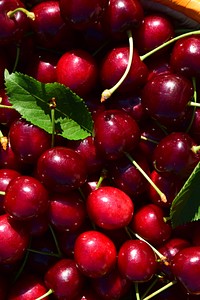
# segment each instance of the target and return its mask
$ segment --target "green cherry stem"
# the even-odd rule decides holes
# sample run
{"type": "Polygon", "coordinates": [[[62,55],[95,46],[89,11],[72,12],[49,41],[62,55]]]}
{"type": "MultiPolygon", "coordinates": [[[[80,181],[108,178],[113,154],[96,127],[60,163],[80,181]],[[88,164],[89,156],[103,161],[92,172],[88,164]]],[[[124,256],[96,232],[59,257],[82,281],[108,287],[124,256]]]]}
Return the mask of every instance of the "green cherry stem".
{"type": "Polygon", "coordinates": [[[39,251],[29,248],[28,247],[27,251],[30,252],[42,255],[55,257],[60,258],[60,255],[57,253],[49,252],[39,251]]]}
{"type": "Polygon", "coordinates": [[[155,144],[159,144],[157,143],[159,142],[152,139],[146,137],[142,135],[141,136],[140,138],[143,140],[148,141],[155,144]]]}
{"type": "Polygon", "coordinates": [[[49,289],[45,294],[35,299],[36,300],[41,300],[45,298],[54,293],[55,292],[51,289],[49,289]]]}
{"type": "Polygon", "coordinates": [[[7,11],[7,15],[10,19],[11,18],[15,15],[15,13],[19,12],[23,12],[27,17],[34,21],[35,19],[35,15],[34,13],[29,11],[26,9],[22,7],[19,7],[15,9],[8,12],[7,11]]]}
{"type": "Polygon", "coordinates": [[[135,289],[136,300],[141,300],[139,290],[138,282],[136,282],[134,283],[135,289]]]}
{"type": "Polygon", "coordinates": [[[144,298],[141,299],[143,300],[148,300],[154,297],[165,290],[169,288],[178,282],[175,280],[173,281],[172,281],[168,283],[162,287],[151,294],[144,298]]]}
{"type": "MultiPolygon", "coordinates": [[[[196,82],[196,78],[193,77],[192,80],[194,91],[193,97],[194,101],[193,101],[195,104],[197,103],[197,91],[196,82]]],[[[191,127],[194,120],[196,108],[198,106],[196,105],[195,106],[193,106],[193,113],[191,118],[190,123],[188,126],[187,130],[185,131],[188,133],[191,127]]]]}
{"type": "Polygon", "coordinates": [[[129,153],[126,152],[124,153],[126,156],[131,162],[145,178],[151,185],[159,195],[161,199],[162,202],[166,203],[167,201],[166,195],[159,189],[147,174],[140,166],[131,156],[129,153]]]}
{"type": "Polygon", "coordinates": [[[143,300],[148,294],[157,283],[159,281],[159,277],[156,277],[155,279],[148,287],[145,291],[143,295],[141,295],[141,300],[143,300]]]}
{"type": "Polygon", "coordinates": [[[4,196],[5,195],[5,191],[0,191],[0,195],[4,196]]]}
{"type": "Polygon", "coordinates": [[[167,263],[167,258],[163,255],[153,246],[147,241],[141,237],[141,236],[136,233],[134,233],[135,237],[142,241],[146,243],[151,247],[154,252],[158,257],[165,265],[169,265],[168,261],[167,263]]]}
{"type": "Polygon", "coordinates": [[[145,54],[139,57],[143,61],[150,56],[160,50],[169,45],[182,38],[187,37],[193,35],[200,35],[200,30],[194,30],[196,31],[192,31],[184,33],[175,37],[168,41],[157,47],[145,54]]]}
{"type": "Polygon", "coordinates": [[[61,258],[62,257],[62,253],[59,246],[56,236],[52,227],[49,225],[49,228],[53,237],[54,241],[58,254],[57,256],[61,258]]]}
{"type": "Polygon", "coordinates": [[[113,87],[109,89],[105,89],[102,93],[101,98],[101,102],[103,102],[109,98],[111,97],[111,96],[118,88],[123,82],[127,76],[130,70],[132,64],[133,56],[133,40],[132,33],[129,29],[127,32],[127,33],[129,40],[129,54],[128,63],[125,71],[123,75],[120,79],[113,87]]]}

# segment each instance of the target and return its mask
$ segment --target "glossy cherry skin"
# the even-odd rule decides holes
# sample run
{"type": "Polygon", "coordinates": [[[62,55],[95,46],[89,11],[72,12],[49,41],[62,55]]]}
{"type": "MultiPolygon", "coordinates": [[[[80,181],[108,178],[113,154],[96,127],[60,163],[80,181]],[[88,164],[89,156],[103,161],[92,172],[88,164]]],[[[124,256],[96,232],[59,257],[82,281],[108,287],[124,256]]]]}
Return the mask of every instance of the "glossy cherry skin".
{"type": "Polygon", "coordinates": [[[39,127],[32,124],[21,118],[14,121],[11,125],[9,129],[9,138],[11,147],[14,152],[18,157],[18,159],[24,163],[31,164],[35,164],[41,154],[51,146],[51,136],[45,131],[39,127]]]}
{"type": "Polygon", "coordinates": [[[118,253],[118,267],[121,274],[130,281],[143,282],[150,280],[155,274],[157,270],[157,266],[156,255],[148,244],[143,241],[139,240],[127,240],[121,247],[118,253]]]}
{"type": "Polygon", "coordinates": [[[167,120],[172,119],[178,118],[181,116],[189,102],[193,96],[193,87],[191,81],[184,77],[183,76],[171,73],[165,74],[161,73],[149,80],[146,84],[143,89],[141,98],[142,104],[149,115],[158,121],[162,124],[167,120]]]}
{"type": "Polygon", "coordinates": [[[28,246],[29,241],[29,237],[23,225],[9,218],[8,214],[4,214],[0,216],[0,241],[1,239],[0,248],[0,262],[4,264],[12,264],[22,259],[28,246]]]}
{"type": "Polygon", "coordinates": [[[71,192],[66,195],[59,194],[55,194],[55,193],[50,196],[49,213],[49,218],[50,222],[54,228],[59,231],[75,231],[79,229],[83,224],[86,218],[86,208],[81,196],[79,192],[75,191],[71,192]]]}
{"type": "Polygon", "coordinates": [[[192,123],[190,128],[189,133],[190,135],[197,144],[200,144],[200,109],[197,107],[195,110],[192,123]]]}
{"type": "Polygon", "coordinates": [[[176,41],[171,53],[170,64],[173,70],[177,73],[181,74],[190,78],[195,77],[199,77],[200,73],[200,67],[199,58],[198,60],[200,53],[200,40],[199,36],[192,36],[190,37],[186,37],[176,41]]]}
{"type": "Polygon", "coordinates": [[[131,30],[137,28],[142,22],[144,15],[143,7],[142,7],[141,3],[137,0],[125,0],[121,1],[117,0],[110,0],[107,8],[103,17],[102,22],[103,27],[108,34],[113,38],[119,40],[127,36],[126,35],[127,30],[131,30]]]}
{"type": "MultiPolygon", "coordinates": [[[[163,15],[150,13],[152,14],[145,16],[142,22],[142,23],[136,31],[135,29],[134,40],[135,38],[136,48],[137,48],[140,55],[142,55],[152,50],[166,42],[174,37],[174,28],[171,21],[166,17],[163,15]]],[[[168,49],[168,47],[164,47],[164,48],[165,53],[168,49]]],[[[162,55],[166,55],[162,51],[162,55]]],[[[158,55],[157,51],[155,55],[158,55]]]]}
{"type": "Polygon", "coordinates": [[[93,279],[91,283],[94,290],[100,298],[106,300],[113,299],[120,299],[127,294],[130,290],[132,285],[131,282],[120,273],[117,267],[116,267],[107,275],[99,278],[93,279]]]}
{"type": "Polygon", "coordinates": [[[183,285],[190,294],[199,295],[200,295],[200,284],[199,280],[200,270],[200,247],[198,246],[190,246],[179,251],[174,257],[172,263],[172,269],[173,273],[177,278],[183,285]]]}
{"type": "Polygon", "coordinates": [[[81,272],[87,276],[91,278],[98,278],[104,276],[110,272],[114,267],[116,263],[117,252],[114,244],[111,239],[104,234],[98,231],[94,230],[90,230],[82,233],[78,236],[75,242],[74,251],[74,258],[77,265],[81,272]]]}
{"type": "Polygon", "coordinates": [[[106,229],[115,229],[122,228],[128,225],[132,218],[134,211],[134,205],[130,197],[125,193],[121,190],[117,188],[109,186],[103,186],[90,193],[88,197],[86,202],[87,212],[92,222],[101,228],[106,229]]]}
{"type": "Polygon", "coordinates": [[[194,152],[192,148],[195,144],[193,140],[187,133],[181,132],[172,132],[172,133],[163,138],[159,143],[155,149],[153,155],[153,162],[155,169],[165,175],[171,174],[172,175],[177,175],[181,178],[187,178],[190,174],[199,161],[199,154],[194,152]]]}
{"type": "MultiPolygon", "coordinates": [[[[102,61],[100,68],[100,79],[102,84],[105,89],[110,88],[114,86],[120,79],[123,75],[127,66],[128,62],[129,52],[129,48],[126,46],[117,46],[107,52],[102,61]]],[[[137,49],[134,49],[133,59],[132,63],[131,68],[127,76],[123,82],[118,88],[116,93],[129,93],[134,91],[135,93],[143,87],[147,80],[148,74],[148,70],[146,65],[141,60],[138,54],[137,49]]]]}
{"type": "Polygon", "coordinates": [[[52,266],[49,269],[46,273],[44,278],[45,282],[45,285],[50,289],[52,289],[54,294],[57,299],[74,299],[79,295],[83,288],[84,282],[85,281],[84,277],[78,269],[76,263],[73,259],[68,259],[64,258],[59,260],[52,266]]]}
{"type": "Polygon", "coordinates": [[[4,208],[7,213],[15,219],[24,220],[28,219],[33,218],[47,211],[49,204],[49,198],[48,193],[46,189],[40,182],[40,181],[33,177],[29,176],[22,175],[17,177],[10,181],[9,185],[7,186],[6,193],[4,199],[4,208]]]}
{"type": "MultiPolygon", "coordinates": [[[[30,300],[38,298],[44,295],[48,290],[44,283],[39,276],[27,273],[29,274],[24,273],[16,282],[15,282],[11,288],[11,289],[8,294],[8,300],[30,300]]],[[[49,299],[48,295],[47,297],[43,298],[44,299],[49,299]]]]}
{"type": "Polygon", "coordinates": [[[87,28],[92,24],[97,23],[101,18],[108,4],[108,0],[95,0],[91,2],[90,0],[86,0],[82,1],[78,0],[74,1],[71,0],[66,2],[65,0],[61,0],[59,1],[60,7],[60,11],[62,16],[65,21],[71,25],[74,29],[83,30],[87,28]]]}
{"type": "Polygon", "coordinates": [[[57,79],[59,83],[63,84],[68,87],[77,94],[82,97],[92,91],[95,86],[97,79],[97,66],[95,61],[91,54],[82,49],[75,49],[70,51],[65,52],[59,59],[57,65],[57,79]]]}
{"type": "Polygon", "coordinates": [[[59,58],[58,56],[51,53],[50,55],[49,53],[42,51],[37,51],[32,55],[32,59],[27,64],[25,68],[25,73],[33,77],[37,80],[43,83],[47,83],[56,82],[57,80],[57,73],[56,69],[58,60],[59,58]]]}
{"type": "Polygon", "coordinates": [[[94,124],[94,131],[95,141],[97,149],[101,154],[104,158],[114,160],[122,157],[123,153],[132,151],[138,145],[140,137],[140,131],[139,127],[137,123],[130,115],[125,112],[121,110],[106,110],[101,112],[96,116],[94,124]]]}
{"type": "Polygon", "coordinates": [[[36,44],[48,49],[58,49],[59,51],[64,50],[71,49],[74,42],[73,32],[69,25],[65,23],[60,13],[60,8],[59,1],[54,1],[48,0],[50,1],[43,1],[33,6],[31,10],[35,15],[35,20],[31,22],[31,27],[33,31],[35,40],[36,40],[36,44]]]}
{"type": "MultiPolygon", "coordinates": [[[[11,180],[21,175],[20,174],[18,171],[11,169],[0,169],[0,191],[5,192],[7,188],[7,187],[11,180]]],[[[0,213],[3,214],[5,212],[3,208],[4,195],[0,195],[0,213]]]]}
{"type": "Polygon", "coordinates": [[[57,146],[47,150],[39,157],[36,168],[36,172],[37,176],[46,187],[49,191],[53,192],[64,193],[74,190],[78,188],[86,182],[87,178],[87,169],[84,158],[73,150],[69,148],[61,146],[57,146]]]}
{"type": "Polygon", "coordinates": [[[172,229],[170,225],[164,221],[164,212],[162,208],[154,204],[149,203],[141,207],[135,212],[132,220],[130,224],[131,229],[153,245],[159,246],[169,239],[170,238],[172,233],[172,229]]]}
{"type": "Polygon", "coordinates": [[[28,32],[29,28],[29,20],[26,15],[22,12],[17,12],[11,17],[10,18],[7,14],[8,12],[20,7],[24,8],[25,7],[23,3],[19,0],[8,0],[4,1],[0,1],[0,21],[1,25],[0,32],[0,45],[8,45],[12,43],[13,42],[18,42],[23,38],[24,34],[28,32]]]}

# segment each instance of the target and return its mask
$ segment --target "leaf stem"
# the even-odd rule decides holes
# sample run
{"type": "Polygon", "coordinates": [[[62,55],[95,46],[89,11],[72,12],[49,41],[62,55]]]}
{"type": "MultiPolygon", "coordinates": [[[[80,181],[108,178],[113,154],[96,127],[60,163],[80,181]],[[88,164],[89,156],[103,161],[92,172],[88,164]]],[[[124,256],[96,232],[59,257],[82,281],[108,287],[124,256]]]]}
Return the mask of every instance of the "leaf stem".
{"type": "Polygon", "coordinates": [[[127,33],[129,40],[129,54],[128,63],[126,69],[124,73],[120,79],[113,87],[109,89],[105,89],[102,93],[101,98],[101,102],[103,102],[109,98],[111,97],[111,96],[116,90],[123,82],[127,76],[130,70],[132,64],[133,56],[133,39],[131,30],[128,30],[127,33]]]}
{"type": "Polygon", "coordinates": [[[144,171],[139,165],[131,156],[129,153],[126,152],[124,153],[126,156],[139,171],[151,185],[159,195],[161,199],[162,202],[166,203],[167,201],[166,195],[158,188],[148,175],[144,171]]]}
{"type": "Polygon", "coordinates": [[[143,61],[150,56],[160,50],[165,47],[182,38],[193,35],[200,35],[200,30],[194,30],[196,31],[188,32],[184,33],[175,37],[161,45],[157,47],[145,54],[141,56],[140,57],[141,61],[143,61]]]}

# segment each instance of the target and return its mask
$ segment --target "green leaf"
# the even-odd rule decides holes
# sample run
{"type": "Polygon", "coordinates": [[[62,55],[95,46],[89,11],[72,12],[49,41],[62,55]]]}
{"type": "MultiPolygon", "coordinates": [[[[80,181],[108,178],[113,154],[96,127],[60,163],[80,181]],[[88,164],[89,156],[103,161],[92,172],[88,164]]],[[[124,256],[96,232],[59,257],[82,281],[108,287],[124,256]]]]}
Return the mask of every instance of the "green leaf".
{"type": "Polygon", "coordinates": [[[170,210],[170,217],[172,225],[173,228],[177,226],[182,225],[189,222],[196,221],[200,219],[200,162],[199,162],[179,192],[176,196],[172,203],[170,210]]]}
{"type": "Polygon", "coordinates": [[[44,84],[29,76],[21,73],[16,72],[9,74],[7,70],[5,73],[5,80],[6,92],[12,105],[21,115],[25,119],[33,124],[38,126],[50,133],[52,133],[52,128],[51,111],[49,103],[54,97],[56,102],[55,115],[55,130],[64,137],[71,140],[76,140],[83,139],[92,134],[93,127],[93,123],[91,115],[84,101],[77,95],[65,86],[56,82],[44,84]]]}

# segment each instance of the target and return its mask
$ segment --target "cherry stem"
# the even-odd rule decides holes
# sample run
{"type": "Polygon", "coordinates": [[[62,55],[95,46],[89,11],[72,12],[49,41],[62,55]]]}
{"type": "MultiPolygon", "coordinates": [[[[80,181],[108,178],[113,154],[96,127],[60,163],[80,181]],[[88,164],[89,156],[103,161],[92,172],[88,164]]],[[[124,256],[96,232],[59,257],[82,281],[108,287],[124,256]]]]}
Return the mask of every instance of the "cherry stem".
{"type": "Polygon", "coordinates": [[[16,56],[13,68],[12,72],[14,73],[15,72],[19,61],[20,51],[20,47],[21,46],[17,45],[16,50],[16,56]]]}
{"type": "Polygon", "coordinates": [[[196,31],[192,31],[184,33],[175,37],[168,41],[157,47],[145,54],[141,56],[140,57],[141,61],[143,61],[150,56],[160,50],[165,47],[182,38],[193,35],[200,35],[200,30],[194,30],[196,31]]]}
{"type": "Polygon", "coordinates": [[[22,7],[19,7],[15,9],[8,12],[7,11],[7,15],[10,19],[11,18],[16,14],[14,13],[20,12],[24,12],[22,13],[26,14],[27,17],[34,21],[35,19],[35,14],[32,12],[30,12],[26,9],[22,7]]]}
{"type": "Polygon", "coordinates": [[[151,185],[153,187],[160,197],[162,202],[166,203],[167,201],[166,195],[158,188],[148,175],[144,171],[139,165],[131,156],[129,153],[126,152],[124,153],[126,156],[138,170],[146,179],[151,185]]]}
{"type": "MultiPolygon", "coordinates": [[[[194,103],[197,103],[197,93],[196,82],[196,78],[193,77],[192,80],[194,91],[193,97],[194,101],[194,103]]],[[[190,129],[194,120],[196,108],[196,106],[194,106],[193,113],[191,118],[190,123],[186,131],[187,132],[189,132],[190,129]]]]}
{"type": "Polygon", "coordinates": [[[142,241],[146,243],[151,247],[154,252],[165,265],[169,265],[168,261],[167,263],[167,258],[163,255],[153,246],[147,241],[141,237],[141,236],[136,233],[134,233],[135,237],[142,241]]]}
{"type": "Polygon", "coordinates": [[[98,189],[101,185],[103,181],[107,176],[107,170],[103,169],[101,173],[101,175],[97,183],[96,189],[98,189]]]}
{"type": "Polygon", "coordinates": [[[200,103],[197,103],[193,101],[189,101],[191,102],[188,102],[188,106],[200,107],[200,103]]]}
{"type": "MultiPolygon", "coordinates": [[[[12,106],[0,104],[0,108],[14,109],[12,106]]],[[[1,103],[2,99],[0,96],[0,101],[1,103]]]]}
{"type": "Polygon", "coordinates": [[[158,144],[158,142],[152,139],[146,137],[142,135],[141,134],[141,139],[147,141],[152,142],[150,143],[158,144]]]}
{"type": "Polygon", "coordinates": [[[48,252],[40,251],[29,248],[28,247],[27,251],[30,252],[42,255],[56,257],[60,258],[60,255],[56,253],[48,252]]]}
{"type": "Polygon", "coordinates": [[[55,245],[56,245],[56,248],[58,253],[58,257],[62,257],[62,253],[59,246],[56,236],[52,227],[49,225],[49,228],[53,237],[55,245]]]}
{"type": "Polygon", "coordinates": [[[143,300],[148,300],[152,298],[165,290],[177,283],[177,281],[175,280],[173,281],[172,281],[168,283],[156,291],[144,298],[141,299],[143,300]]]}
{"type": "Polygon", "coordinates": [[[142,294],[141,299],[145,298],[147,295],[156,284],[158,282],[159,278],[157,276],[155,279],[148,287],[145,291],[143,295],[142,294]]]}
{"type": "Polygon", "coordinates": [[[105,89],[102,93],[101,98],[101,102],[103,102],[109,98],[111,97],[111,96],[123,82],[126,78],[130,70],[132,64],[133,56],[133,40],[132,33],[129,29],[127,32],[127,33],[129,40],[129,54],[128,63],[125,71],[123,75],[120,79],[113,87],[109,89],[105,89]]]}
{"type": "Polygon", "coordinates": [[[5,191],[0,191],[0,195],[4,196],[5,195],[5,191]]]}
{"type": "Polygon", "coordinates": [[[135,282],[134,287],[135,285],[135,290],[136,300],[140,300],[141,298],[140,299],[139,289],[138,282],[135,282]]]}
{"type": "Polygon", "coordinates": [[[55,292],[51,289],[49,289],[45,294],[35,299],[36,300],[41,300],[50,295],[54,293],[55,292]]]}
{"type": "Polygon", "coordinates": [[[200,145],[196,146],[192,146],[192,150],[194,153],[198,153],[196,152],[200,151],[200,145]]]}

